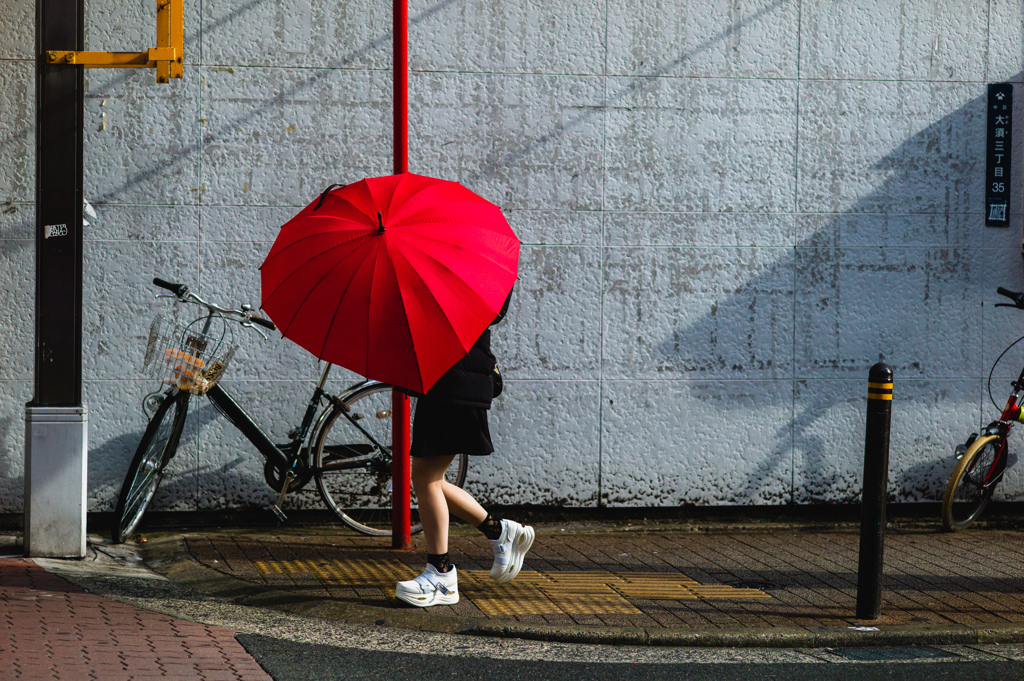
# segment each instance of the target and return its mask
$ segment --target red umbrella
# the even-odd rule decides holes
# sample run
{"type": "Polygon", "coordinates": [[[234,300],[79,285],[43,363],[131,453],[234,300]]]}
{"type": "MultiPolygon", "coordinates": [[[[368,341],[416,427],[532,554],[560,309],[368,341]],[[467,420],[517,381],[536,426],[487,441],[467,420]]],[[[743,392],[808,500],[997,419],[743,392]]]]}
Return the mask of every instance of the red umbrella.
{"type": "Polygon", "coordinates": [[[519,241],[497,207],[456,183],[403,172],[399,175],[366,179],[338,189],[328,190],[283,226],[261,269],[263,308],[285,335],[318,357],[366,376],[423,393],[465,354],[498,313],[517,277],[519,241]]]}

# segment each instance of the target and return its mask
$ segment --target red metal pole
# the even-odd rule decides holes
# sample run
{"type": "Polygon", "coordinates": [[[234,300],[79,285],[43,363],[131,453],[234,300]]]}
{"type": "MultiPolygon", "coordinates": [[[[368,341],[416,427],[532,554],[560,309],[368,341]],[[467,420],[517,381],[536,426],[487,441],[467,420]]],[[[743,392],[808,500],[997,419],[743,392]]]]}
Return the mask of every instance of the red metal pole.
{"type": "MultiPolygon", "coordinates": [[[[411,549],[411,508],[410,459],[409,454],[411,442],[410,413],[410,398],[404,394],[392,392],[392,418],[393,422],[392,453],[392,549],[411,549]]],[[[407,0],[393,0],[394,44],[393,48],[394,160],[394,174],[408,173],[408,11],[407,0]]]]}
{"type": "Polygon", "coordinates": [[[394,149],[394,173],[398,174],[408,172],[408,11],[407,0],[393,0],[394,27],[393,56],[393,63],[394,149]]]}

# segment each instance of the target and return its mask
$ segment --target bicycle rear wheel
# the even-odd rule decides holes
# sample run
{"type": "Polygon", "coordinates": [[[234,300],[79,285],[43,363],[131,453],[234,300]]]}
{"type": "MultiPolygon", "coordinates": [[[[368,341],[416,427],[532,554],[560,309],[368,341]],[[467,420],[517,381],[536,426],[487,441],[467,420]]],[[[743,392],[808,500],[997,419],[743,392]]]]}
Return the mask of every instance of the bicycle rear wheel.
{"type": "MultiPolygon", "coordinates": [[[[314,444],[314,477],[324,503],[342,522],[360,533],[377,536],[390,536],[392,507],[391,448],[392,437],[391,385],[368,381],[349,390],[339,397],[349,411],[334,405],[328,414],[314,444]]],[[[455,457],[445,477],[448,481],[460,487],[464,484],[469,456],[460,454],[455,457]]],[[[412,533],[421,531],[421,524],[412,526],[412,533]]],[[[411,506],[417,507],[414,492],[411,506]]]]}
{"type": "Polygon", "coordinates": [[[1005,445],[1005,439],[998,435],[988,435],[977,439],[960,459],[946,487],[942,508],[942,519],[946,530],[957,531],[964,529],[974,522],[989,502],[994,492],[995,484],[985,485],[1005,445]]]}
{"type": "Polygon", "coordinates": [[[175,453],[184,424],[189,396],[188,392],[180,392],[175,389],[165,394],[163,402],[151,418],[129,468],[118,496],[112,528],[112,540],[116,545],[127,540],[137,527],[162,478],[165,468],[175,453]]]}

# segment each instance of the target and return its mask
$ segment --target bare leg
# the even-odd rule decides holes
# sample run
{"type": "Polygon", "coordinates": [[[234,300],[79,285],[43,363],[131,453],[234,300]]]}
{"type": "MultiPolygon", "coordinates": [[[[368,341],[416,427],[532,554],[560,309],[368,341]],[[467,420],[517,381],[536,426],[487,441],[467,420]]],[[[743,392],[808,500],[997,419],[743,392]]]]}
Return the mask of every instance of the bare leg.
{"type": "Polygon", "coordinates": [[[461,488],[444,480],[443,489],[449,512],[476,527],[487,519],[487,511],[467,492],[461,488]]]}
{"type": "Polygon", "coordinates": [[[440,457],[412,457],[411,462],[411,476],[418,501],[419,512],[428,553],[435,554],[443,554],[448,552],[448,539],[449,509],[446,500],[444,474],[455,456],[442,456],[440,457]]]}

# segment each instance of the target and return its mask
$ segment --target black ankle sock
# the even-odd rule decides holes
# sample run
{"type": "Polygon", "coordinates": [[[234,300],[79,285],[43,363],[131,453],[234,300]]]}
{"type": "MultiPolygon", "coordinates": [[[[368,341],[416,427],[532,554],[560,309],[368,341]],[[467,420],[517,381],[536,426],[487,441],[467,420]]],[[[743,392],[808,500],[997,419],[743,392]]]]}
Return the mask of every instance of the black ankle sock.
{"type": "Polygon", "coordinates": [[[442,554],[427,554],[428,563],[434,566],[439,573],[444,573],[448,572],[452,569],[453,565],[450,560],[448,551],[442,554]]]}
{"type": "Polygon", "coordinates": [[[501,517],[488,512],[487,518],[477,527],[488,539],[495,541],[501,538],[502,528],[501,517]]]}

